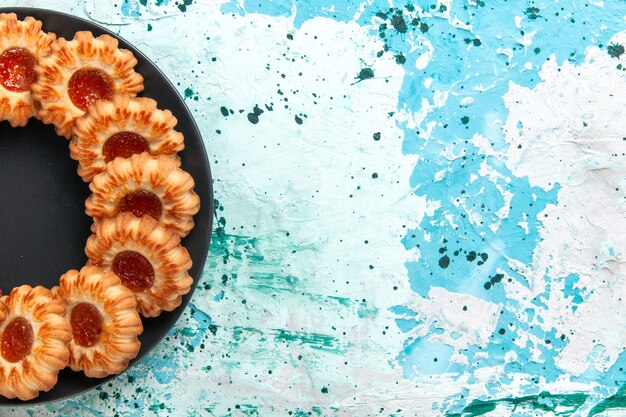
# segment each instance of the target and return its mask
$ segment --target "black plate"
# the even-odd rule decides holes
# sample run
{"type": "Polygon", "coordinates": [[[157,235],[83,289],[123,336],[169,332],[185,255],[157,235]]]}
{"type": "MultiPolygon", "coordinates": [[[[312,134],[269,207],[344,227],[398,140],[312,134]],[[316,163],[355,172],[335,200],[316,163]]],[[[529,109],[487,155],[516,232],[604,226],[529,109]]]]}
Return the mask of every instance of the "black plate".
{"type": "MultiPolygon", "coordinates": [[[[84,214],[84,202],[90,193],[88,187],[76,173],[77,163],[69,158],[68,141],[56,135],[52,127],[32,118],[24,128],[13,128],[6,122],[0,122],[0,286],[5,295],[14,287],[24,284],[51,287],[57,284],[59,277],[69,269],[80,269],[86,262],[84,248],[92,219],[84,214]]],[[[200,213],[195,217],[196,227],[183,241],[194,263],[190,273],[194,279],[193,291],[199,280],[208,252],[213,214],[213,192],[209,163],[200,133],[189,110],[173,86],[159,69],[134,47],[108,30],[88,21],[55,11],[20,7],[14,8],[0,8],[0,13],[15,12],[20,19],[30,15],[43,22],[43,30],[56,33],[58,37],[71,39],[76,31],[89,30],[95,35],[107,34],[119,39],[120,47],[131,50],[139,62],[135,70],[144,76],[145,89],[141,96],[156,99],[159,109],[170,109],[178,120],[177,128],[185,137],[185,150],[181,153],[182,168],[193,176],[201,202],[200,213]]],[[[68,369],[61,371],[57,385],[49,391],[28,402],[0,398],[0,405],[16,405],[39,403],[62,399],[88,391],[112,378],[92,379],[68,369]]],[[[183,298],[182,307],[153,319],[143,319],[144,331],[140,338],[142,346],[137,358],[131,362],[131,366],[152,349],[174,325],[191,297],[191,292],[183,298]]]]}

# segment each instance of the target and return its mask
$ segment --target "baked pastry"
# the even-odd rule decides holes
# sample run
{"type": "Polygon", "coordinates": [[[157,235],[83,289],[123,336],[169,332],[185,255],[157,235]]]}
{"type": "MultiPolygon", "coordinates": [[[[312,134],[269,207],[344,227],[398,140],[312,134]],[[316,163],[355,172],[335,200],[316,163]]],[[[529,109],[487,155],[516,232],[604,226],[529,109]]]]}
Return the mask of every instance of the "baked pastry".
{"type": "Polygon", "coordinates": [[[48,391],[56,384],[58,372],[66,367],[69,358],[68,343],[71,338],[71,327],[64,321],[65,309],[63,303],[55,299],[50,290],[40,286],[34,288],[24,285],[13,289],[9,295],[0,298],[0,305],[7,317],[0,325],[0,395],[9,398],[17,398],[27,400],[37,397],[40,391],[48,391]]]}
{"type": "Polygon", "coordinates": [[[120,213],[115,218],[103,219],[95,223],[94,234],[88,238],[85,251],[91,265],[96,265],[107,271],[113,271],[121,280],[122,284],[132,290],[136,298],[139,312],[146,317],[155,317],[161,314],[162,310],[171,311],[181,304],[183,295],[190,291],[193,280],[187,271],[191,268],[192,262],[187,250],[181,245],[179,236],[171,231],[159,225],[158,221],[147,215],[140,218],[130,213],[120,213]]]}
{"type": "Polygon", "coordinates": [[[65,320],[71,325],[73,337],[69,344],[69,367],[75,371],[83,371],[86,376],[99,378],[119,373],[127,367],[129,361],[137,356],[140,348],[138,337],[143,331],[141,319],[137,311],[135,297],[129,289],[122,285],[120,279],[112,272],[105,272],[94,266],[85,266],[80,271],[70,270],[60,278],[59,285],[52,290],[55,296],[65,303],[67,309],[65,320]]]}
{"type": "MultiPolygon", "coordinates": [[[[118,157],[127,158],[134,154],[145,152],[155,155],[163,155],[174,156],[184,148],[184,139],[182,134],[174,129],[178,121],[169,110],[158,110],[156,101],[149,98],[134,98],[127,94],[115,94],[111,100],[97,100],[84,115],[76,120],[70,145],[70,157],[79,161],[78,173],[86,183],[91,181],[94,175],[104,171],[106,163],[118,157]]],[[[180,159],[176,158],[177,166],[180,166],[180,159]]]]}
{"type": "Polygon", "coordinates": [[[41,31],[42,23],[29,16],[21,22],[13,12],[8,14],[0,14],[0,120],[7,120],[12,127],[23,126],[27,123],[28,119],[36,114],[36,105],[31,96],[30,88],[37,78],[35,66],[38,61],[50,55],[51,51],[51,45],[57,37],[53,34],[41,31]]]}
{"type": "Polygon", "coordinates": [[[140,154],[136,154],[127,159],[118,158],[108,163],[105,171],[93,177],[90,187],[92,194],[86,201],[86,214],[97,220],[112,217],[121,212],[130,212],[139,217],[147,214],[159,221],[160,224],[184,238],[194,226],[193,216],[199,211],[200,201],[198,195],[193,191],[194,181],[190,175],[178,167],[175,159],[162,155],[154,158],[145,152],[140,154]]]}
{"type": "Polygon", "coordinates": [[[134,71],[137,60],[130,51],[118,48],[118,40],[105,34],[95,38],[90,32],[82,31],[76,33],[72,41],[59,38],[52,46],[52,53],[49,57],[41,59],[35,68],[39,79],[32,86],[32,97],[42,103],[38,115],[44,123],[54,124],[58,135],[70,138],[75,119],[83,115],[91,103],[98,99],[111,99],[115,93],[126,93],[134,95],[143,90],[143,77],[134,71]]]}
{"type": "Polygon", "coordinates": [[[23,126],[33,114],[45,123],[54,125],[56,133],[69,139],[71,157],[79,161],[79,173],[94,193],[86,202],[86,212],[95,219],[85,250],[90,262],[80,270],[69,270],[51,291],[43,287],[20,286],[4,297],[0,294],[0,396],[31,400],[56,385],[59,371],[67,366],[92,378],[121,373],[140,350],[139,335],[144,331],[140,315],[154,317],[181,306],[183,294],[188,294],[194,281],[188,272],[192,265],[189,254],[179,241],[194,227],[193,216],[199,211],[200,199],[194,191],[194,179],[180,168],[181,160],[176,154],[184,148],[183,135],[174,129],[177,121],[170,111],[158,109],[153,99],[135,97],[143,88],[143,77],[134,71],[137,61],[130,51],[119,49],[117,40],[107,35],[95,37],[89,32],[77,32],[71,42],[41,31],[42,24],[30,16],[19,22],[15,14],[0,14],[0,120],[8,120],[12,126],[23,126]]]}
{"type": "MultiPolygon", "coordinates": [[[[9,312],[8,308],[4,303],[0,302],[0,323],[1,323],[6,320],[7,316],[9,312]]],[[[0,290],[0,299],[2,299],[2,290],[0,290]]],[[[1,346],[1,341],[0,343],[0,348],[1,346]]]]}

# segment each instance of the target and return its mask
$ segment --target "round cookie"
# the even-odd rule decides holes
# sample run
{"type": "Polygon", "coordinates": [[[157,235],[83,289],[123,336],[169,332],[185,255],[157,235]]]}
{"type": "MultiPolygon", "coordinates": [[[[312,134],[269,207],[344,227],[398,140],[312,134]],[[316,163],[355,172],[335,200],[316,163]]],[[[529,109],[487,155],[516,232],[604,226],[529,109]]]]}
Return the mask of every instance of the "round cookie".
{"type": "Polygon", "coordinates": [[[117,157],[127,158],[134,154],[146,152],[153,156],[164,155],[176,157],[176,165],[180,167],[180,159],[175,155],[184,149],[184,139],[182,134],[174,129],[177,121],[170,111],[157,109],[157,102],[149,98],[139,97],[134,98],[127,94],[117,94],[110,100],[98,100],[88,108],[86,114],[76,120],[70,144],[70,156],[79,162],[78,173],[86,182],[90,182],[95,175],[105,170],[106,164],[117,157]]]}
{"type": "Polygon", "coordinates": [[[15,13],[8,14],[0,14],[0,120],[7,120],[14,127],[26,125],[30,117],[36,115],[37,105],[31,95],[31,86],[37,79],[35,68],[36,64],[51,54],[52,50],[51,46],[57,37],[51,33],[45,33],[41,29],[43,23],[29,16],[19,21],[15,13]]]}
{"type": "Polygon", "coordinates": [[[0,308],[7,317],[0,324],[0,394],[7,398],[17,398],[27,400],[37,397],[40,391],[48,391],[56,384],[58,372],[67,366],[69,358],[68,342],[71,338],[71,329],[64,319],[66,309],[62,302],[56,300],[50,290],[40,286],[34,288],[25,285],[12,289],[8,296],[3,296],[0,300],[0,308]]]}
{"type": "Polygon", "coordinates": [[[121,213],[114,218],[101,220],[95,224],[94,233],[88,238],[85,250],[90,264],[99,266],[106,271],[113,271],[121,280],[124,285],[132,290],[137,300],[138,309],[144,317],[156,317],[163,311],[172,311],[181,304],[183,295],[190,291],[193,280],[188,272],[193,263],[187,251],[181,244],[178,235],[159,225],[157,221],[147,215],[139,218],[129,213],[121,213]]]}
{"type": "Polygon", "coordinates": [[[52,54],[48,57],[40,60],[35,68],[39,79],[32,86],[32,94],[34,99],[39,101],[41,106],[38,115],[44,123],[54,125],[58,135],[70,139],[75,119],[83,115],[91,103],[98,99],[111,99],[115,93],[126,93],[135,95],[143,90],[143,77],[134,71],[137,60],[130,51],[118,48],[118,41],[107,34],[94,38],[91,32],[82,31],[76,33],[72,41],[59,38],[52,46],[52,54]]]}
{"type": "Polygon", "coordinates": [[[105,272],[94,266],[85,266],[80,271],[70,270],[60,278],[58,287],[53,288],[54,295],[64,303],[67,309],[65,319],[72,327],[72,339],[69,343],[69,367],[75,371],[83,371],[87,377],[102,377],[119,373],[127,367],[130,360],[136,357],[141,345],[138,339],[143,330],[141,319],[137,311],[137,305],[132,291],[123,286],[119,278],[113,272],[105,272]]]}

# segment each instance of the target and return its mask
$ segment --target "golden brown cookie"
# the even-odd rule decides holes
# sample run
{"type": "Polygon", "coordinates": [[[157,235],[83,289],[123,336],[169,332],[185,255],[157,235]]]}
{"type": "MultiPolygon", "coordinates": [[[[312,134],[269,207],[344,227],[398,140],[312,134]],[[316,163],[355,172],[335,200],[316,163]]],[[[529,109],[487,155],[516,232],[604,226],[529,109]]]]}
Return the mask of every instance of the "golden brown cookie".
{"type": "Polygon", "coordinates": [[[164,155],[153,157],[145,153],[133,155],[127,159],[118,158],[108,163],[105,170],[94,177],[90,185],[92,194],[86,201],[86,213],[95,219],[110,218],[121,212],[129,212],[138,217],[149,215],[155,219],[163,226],[183,237],[187,235],[194,225],[193,216],[199,211],[200,201],[198,195],[193,191],[194,181],[190,175],[178,167],[175,159],[164,155]]]}
{"type": "Polygon", "coordinates": [[[69,344],[70,357],[69,365],[73,371],[84,371],[86,376],[99,378],[119,373],[127,367],[129,361],[137,356],[140,348],[138,337],[143,330],[134,295],[130,290],[122,285],[120,279],[112,272],[105,272],[96,266],[85,266],[80,271],[70,270],[60,278],[59,285],[52,290],[55,296],[66,304],[67,311],[64,319],[71,325],[73,337],[69,344]]]}
{"type": "MultiPolygon", "coordinates": [[[[76,120],[70,145],[70,156],[79,162],[78,172],[85,182],[91,181],[94,175],[104,171],[106,163],[118,157],[127,158],[134,154],[146,152],[152,155],[167,155],[173,157],[184,148],[184,139],[182,134],[174,129],[178,121],[169,110],[158,110],[156,101],[149,98],[134,98],[127,94],[117,94],[110,100],[98,100],[88,108],[86,114],[76,120]]],[[[180,166],[180,160],[176,157],[177,165],[180,166]]]]}
{"type": "Polygon", "coordinates": [[[113,271],[121,280],[123,284],[134,292],[140,313],[147,317],[157,317],[162,310],[171,311],[181,304],[183,295],[190,291],[193,280],[188,274],[192,261],[186,249],[181,246],[179,236],[158,224],[152,217],[146,215],[140,218],[128,213],[121,213],[114,218],[101,220],[95,224],[93,235],[88,238],[85,250],[90,264],[98,266],[107,271],[113,271]]]}
{"type": "Polygon", "coordinates": [[[130,51],[118,48],[118,40],[105,34],[94,38],[90,31],[77,32],[71,41],[60,38],[52,44],[52,53],[49,57],[41,59],[35,68],[38,76],[37,82],[32,85],[33,98],[40,101],[41,105],[38,115],[44,123],[55,125],[57,134],[70,138],[75,119],[83,115],[91,103],[98,99],[111,99],[115,93],[127,93],[134,96],[143,90],[143,77],[134,71],[137,60],[130,51]]]}
{"type": "Polygon", "coordinates": [[[6,318],[0,325],[0,395],[9,398],[17,398],[27,400],[37,397],[40,391],[48,391],[56,384],[58,372],[67,366],[69,357],[68,344],[71,338],[71,329],[64,319],[66,309],[62,302],[54,298],[50,290],[40,286],[34,288],[24,285],[13,289],[9,295],[0,298],[0,308],[5,310],[6,318]]]}
{"type": "Polygon", "coordinates": [[[38,79],[35,69],[36,63],[51,54],[51,45],[57,37],[51,33],[46,33],[41,30],[42,23],[29,16],[21,22],[13,12],[8,14],[0,14],[0,120],[7,120],[12,127],[23,126],[27,123],[28,119],[36,114],[36,104],[31,95],[31,85],[38,79]]]}

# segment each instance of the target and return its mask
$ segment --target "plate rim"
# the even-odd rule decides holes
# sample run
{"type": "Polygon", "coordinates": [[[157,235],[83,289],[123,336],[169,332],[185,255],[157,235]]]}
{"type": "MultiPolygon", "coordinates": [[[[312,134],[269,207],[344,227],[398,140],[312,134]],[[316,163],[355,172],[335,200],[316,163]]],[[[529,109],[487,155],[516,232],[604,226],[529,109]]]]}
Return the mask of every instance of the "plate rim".
{"type": "Polygon", "coordinates": [[[71,394],[63,395],[57,398],[38,401],[38,397],[25,401],[14,398],[10,399],[3,397],[0,403],[0,409],[7,408],[19,408],[52,403],[62,401],[82,395],[94,390],[107,382],[122,376],[129,370],[139,364],[167,337],[167,333],[177,324],[190,301],[204,271],[209,252],[212,235],[214,216],[214,193],[213,180],[206,146],[200,130],[192,113],[179,91],[159,67],[136,46],[118,34],[109,29],[98,22],[53,9],[33,7],[9,6],[1,6],[0,13],[12,13],[28,16],[32,13],[51,13],[63,18],[73,20],[81,24],[95,27],[103,33],[113,37],[127,46],[120,46],[124,48],[129,47],[134,56],[144,60],[153,67],[174,94],[183,107],[184,111],[188,113],[192,133],[199,139],[201,151],[198,155],[201,160],[201,167],[208,180],[208,207],[203,210],[208,210],[208,236],[201,248],[201,258],[193,261],[193,267],[197,267],[197,277],[193,277],[194,283],[180,306],[175,309],[174,321],[160,340],[148,348],[134,359],[134,363],[118,374],[112,375],[99,379],[97,384],[71,394]]]}

